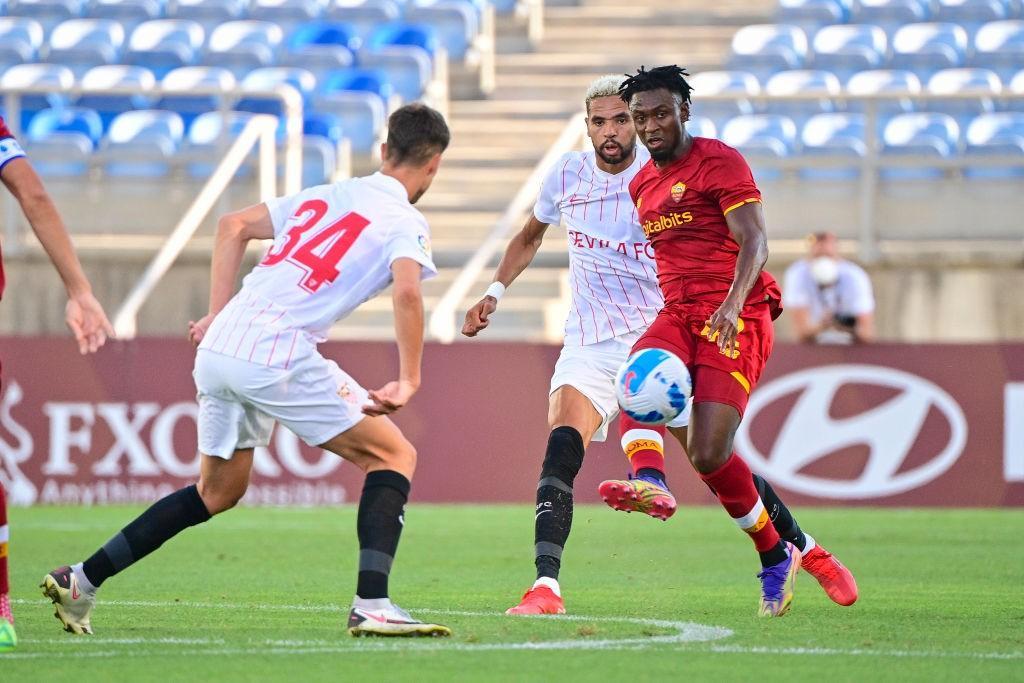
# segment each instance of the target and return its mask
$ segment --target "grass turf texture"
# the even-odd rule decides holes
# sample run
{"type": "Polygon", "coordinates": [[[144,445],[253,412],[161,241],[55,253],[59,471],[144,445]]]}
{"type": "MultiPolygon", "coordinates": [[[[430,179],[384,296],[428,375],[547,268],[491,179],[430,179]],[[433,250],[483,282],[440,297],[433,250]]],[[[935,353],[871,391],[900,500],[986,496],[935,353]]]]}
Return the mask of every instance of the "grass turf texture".
{"type": "Polygon", "coordinates": [[[801,573],[792,612],[780,620],[757,619],[757,560],[749,540],[716,508],[682,509],[668,524],[599,507],[579,507],[564,559],[562,585],[571,619],[502,616],[532,581],[532,506],[412,506],[408,509],[406,529],[392,576],[392,597],[415,615],[451,625],[452,639],[351,639],[343,629],[355,581],[355,507],[328,509],[237,509],[184,533],[101,588],[91,638],[65,634],[36,587],[46,570],[84,558],[139,511],[139,507],[12,509],[11,556],[19,648],[0,657],[0,680],[8,681],[287,680],[632,680],[677,680],[684,676],[730,680],[954,680],[1024,680],[1024,555],[1019,537],[1024,510],[798,510],[800,522],[855,572],[862,596],[850,609],[833,605],[810,576],[801,573]],[[709,642],[664,642],[680,628],[656,620],[693,623],[729,629],[732,635],[709,642]],[[558,649],[527,649],[559,642],[558,649]]]}

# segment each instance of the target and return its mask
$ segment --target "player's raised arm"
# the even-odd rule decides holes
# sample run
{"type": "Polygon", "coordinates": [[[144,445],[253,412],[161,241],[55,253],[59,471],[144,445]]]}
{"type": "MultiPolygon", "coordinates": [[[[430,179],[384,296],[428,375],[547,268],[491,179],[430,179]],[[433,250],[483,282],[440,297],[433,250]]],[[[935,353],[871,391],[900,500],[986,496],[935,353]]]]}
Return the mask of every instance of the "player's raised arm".
{"type": "Polygon", "coordinates": [[[113,336],[113,329],[100,303],[96,300],[76,254],[69,235],[57,209],[36,172],[24,157],[12,159],[2,166],[0,178],[18,201],[30,225],[59,274],[65,286],[69,298],[66,310],[66,323],[74,334],[81,353],[95,352],[104,344],[108,336],[113,336]]]}
{"type": "Polygon", "coordinates": [[[424,334],[424,311],[421,287],[422,265],[411,258],[398,258],[392,264],[393,285],[392,292],[396,341],[398,347],[400,368],[398,380],[390,382],[380,389],[368,392],[373,404],[364,407],[363,412],[372,416],[389,414],[404,406],[419,388],[424,334]]]}
{"type": "Polygon", "coordinates": [[[731,234],[739,246],[735,276],[726,299],[716,312],[711,316],[709,338],[714,339],[717,332],[719,348],[729,354],[733,353],[738,327],[739,315],[752,288],[767,261],[768,253],[765,224],[761,203],[756,201],[746,203],[726,213],[725,218],[731,234]]]}
{"type": "Polygon", "coordinates": [[[210,323],[235,293],[236,283],[247,243],[253,239],[273,239],[274,232],[271,216],[266,204],[261,203],[222,216],[218,223],[211,265],[211,279],[210,300],[208,314],[199,320],[189,322],[189,338],[195,345],[200,343],[210,323]]]}
{"type": "Polygon", "coordinates": [[[540,247],[549,224],[541,221],[531,214],[523,227],[510,241],[496,270],[493,283],[483,298],[467,311],[462,332],[465,336],[473,337],[488,326],[490,316],[496,309],[499,298],[504,291],[532,261],[540,247]]]}

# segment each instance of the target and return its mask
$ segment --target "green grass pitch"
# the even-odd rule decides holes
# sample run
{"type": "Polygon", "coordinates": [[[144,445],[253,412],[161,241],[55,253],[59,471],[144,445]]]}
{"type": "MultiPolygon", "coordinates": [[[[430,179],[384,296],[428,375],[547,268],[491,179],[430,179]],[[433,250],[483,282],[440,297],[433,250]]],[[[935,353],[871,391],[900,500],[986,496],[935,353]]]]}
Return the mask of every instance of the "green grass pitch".
{"type": "Polygon", "coordinates": [[[11,563],[19,648],[0,657],[1,681],[290,681],[469,681],[826,680],[1024,680],[1024,511],[966,510],[805,509],[797,511],[802,524],[856,572],[861,600],[850,609],[832,605],[811,577],[801,574],[792,612],[780,620],[757,619],[757,561],[749,540],[716,508],[684,508],[668,523],[591,506],[578,508],[564,561],[561,583],[571,617],[507,617],[502,614],[532,581],[532,506],[420,506],[412,503],[392,578],[392,597],[415,614],[449,624],[455,632],[451,639],[393,640],[349,638],[343,628],[355,581],[355,509],[237,509],[187,532],[102,588],[91,638],[65,634],[36,587],[46,570],[84,557],[135,515],[139,508],[40,508],[11,510],[11,563]]]}

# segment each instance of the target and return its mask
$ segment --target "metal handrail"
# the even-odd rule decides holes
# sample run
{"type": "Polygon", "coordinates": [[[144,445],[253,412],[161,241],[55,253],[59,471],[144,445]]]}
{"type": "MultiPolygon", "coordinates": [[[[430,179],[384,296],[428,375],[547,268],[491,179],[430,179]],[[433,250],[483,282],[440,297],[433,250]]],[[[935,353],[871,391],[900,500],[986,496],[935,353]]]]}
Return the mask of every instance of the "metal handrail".
{"type": "Polygon", "coordinates": [[[439,300],[430,317],[428,328],[434,338],[444,343],[451,343],[456,338],[457,330],[456,311],[471,287],[501,247],[525,211],[529,209],[535,200],[537,189],[549,169],[562,154],[577,147],[585,132],[580,115],[576,114],[567,120],[559,136],[520,187],[481,245],[470,258],[452,283],[439,300]]]}
{"type": "Polygon", "coordinates": [[[197,230],[248,155],[253,145],[259,143],[260,200],[265,201],[275,196],[276,134],[278,118],[268,115],[256,115],[248,121],[202,189],[150,263],[115,315],[113,324],[117,338],[130,339],[135,337],[137,330],[137,315],[142,306],[197,230]]]}

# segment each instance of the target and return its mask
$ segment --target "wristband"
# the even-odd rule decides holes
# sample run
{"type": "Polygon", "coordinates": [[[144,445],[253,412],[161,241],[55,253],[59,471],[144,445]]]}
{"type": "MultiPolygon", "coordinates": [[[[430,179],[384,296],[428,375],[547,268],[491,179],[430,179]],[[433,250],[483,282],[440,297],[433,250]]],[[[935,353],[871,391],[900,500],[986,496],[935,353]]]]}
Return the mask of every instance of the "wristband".
{"type": "Polygon", "coordinates": [[[500,301],[506,289],[506,288],[501,282],[495,281],[490,284],[486,291],[484,296],[488,296],[493,297],[496,301],[500,301]]]}

